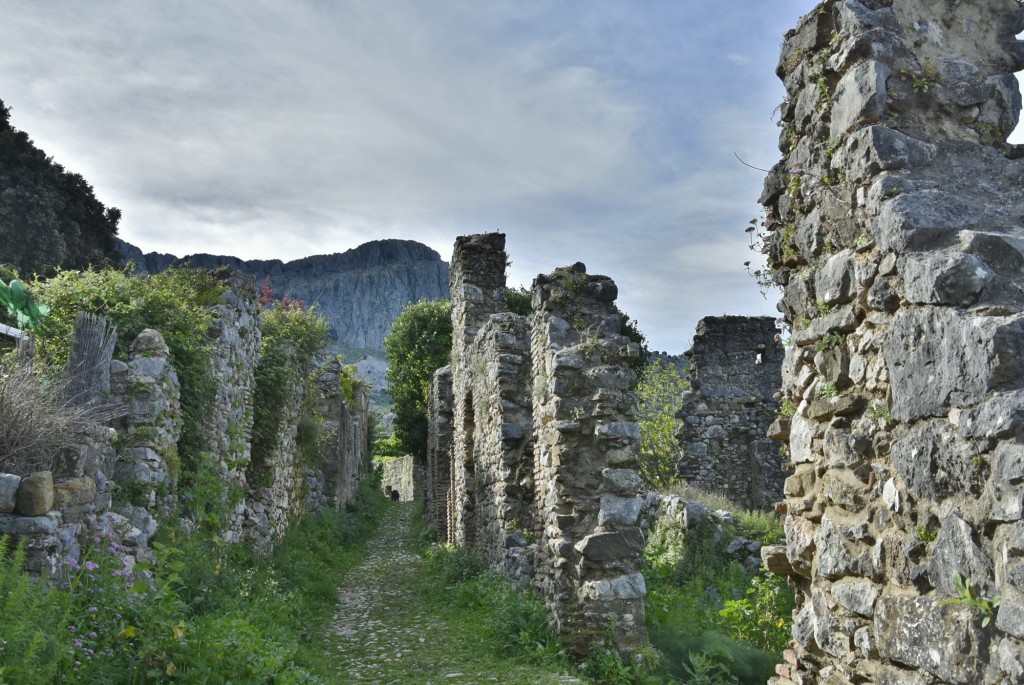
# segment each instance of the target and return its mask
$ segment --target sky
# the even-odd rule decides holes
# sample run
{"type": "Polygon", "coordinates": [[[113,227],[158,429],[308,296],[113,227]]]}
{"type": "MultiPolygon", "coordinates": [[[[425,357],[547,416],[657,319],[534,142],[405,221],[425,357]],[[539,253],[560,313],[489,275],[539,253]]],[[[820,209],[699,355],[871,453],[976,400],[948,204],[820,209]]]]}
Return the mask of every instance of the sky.
{"type": "Polygon", "coordinates": [[[744,228],[759,212],[758,198],[764,175],[739,161],[767,170],[779,159],[776,108],[785,94],[774,72],[783,34],[817,4],[811,0],[266,0],[49,0],[42,2],[0,0],[0,99],[11,108],[11,121],[59,163],[88,179],[102,203],[122,209],[120,236],[147,252],[231,254],[246,259],[292,259],[347,250],[373,239],[398,238],[423,241],[448,261],[458,234],[506,232],[510,285],[529,285],[536,275],[576,261],[617,281],[620,308],[638,321],[652,348],[679,354],[687,348],[699,318],[713,314],[775,315],[774,295],[764,298],[742,264],[751,257],[744,228]]]}

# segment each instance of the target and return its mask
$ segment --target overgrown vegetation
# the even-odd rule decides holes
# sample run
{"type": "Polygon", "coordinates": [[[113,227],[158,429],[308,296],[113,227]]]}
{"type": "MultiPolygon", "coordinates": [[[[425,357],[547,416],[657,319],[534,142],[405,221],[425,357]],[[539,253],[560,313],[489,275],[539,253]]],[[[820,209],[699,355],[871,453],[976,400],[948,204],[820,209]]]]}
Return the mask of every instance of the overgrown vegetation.
{"type": "Polygon", "coordinates": [[[265,487],[273,476],[265,466],[281,442],[286,409],[295,399],[299,399],[299,418],[296,437],[300,455],[308,465],[316,459],[319,436],[319,420],[314,416],[316,391],[314,374],[316,363],[325,351],[328,338],[328,322],[313,308],[307,309],[298,301],[272,303],[262,314],[262,337],[260,359],[255,371],[251,460],[247,468],[247,481],[254,487],[265,487]]]}
{"type": "Polygon", "coordinates": [[[62,451],[86,425],[92,415],[91,408],[74,405],[67,396],[67,382],[57,377],[47,378],[12,357],[0,360],[0,472],[24,475],[37,471],[54,469],[62,451]]]}
{"type": "MultiPolygon", "coordinates": [[[[656,532],[648,540],[645,575],[648,588],[646,603],[649,633],[652,644],[663,656],[663,674],[684,683],[761,684],[774,674],[774,668],[789,640],[794,596],[783,578],[759,570],[752,574],[726,553],[725,542],[737,536],[755,539],[764,544],[775,544],[784,537],[781,525],[774,516],[763,512],[741,512],[733,525],[709,518],[687,531],[680,542],[680,531],[656,532]]],[[[709,498],[710,508],[737,508],[709,498]]]]}
{"type": "Polygon", "coordinates": [[[207,444],[205,424],[210,414],[216,391],[211,369],[208,330],[213,317],[207,308],[218,302],[224,286],[207,271],[196,269],[174,269],[144,278],[135,275],[129,270],[104,270],[79,272],[65,271],[46,281],[34,283],[34,291],[51,309],[38,328],[37,353],[39,363],[56,368],[64,367],[68,359],[75,317],[80,310],[106,316],[117,329],[118,337],[115,358],[127,360],[130,345],[144,328],[158,329],[164,338],[181,385],[181,404],[184,422],[178,448],[184,472],[196,472],[207,444]]]}
{"type": "Polygon", "coordinates": [[[666,364],[656,360],[646,366],[637,385],[638,401],[637,419],[640,427],[640,456],[638,472],[649,487],[656,490],[668,488],[677,477],[678,463],[681,457],[679,443],[675,436],[677,428],[676,412],[681,408],[683,393],[688,389],[688,383],[681,375],[674,365],[666,364]]]}
{"type": "Polygon", "coordinates": [[[125,563],[126,551],[109,527],[92,530],[89,547],[79,559],[69,559],[60,573],[64,585],[50,590],[21,570],[25,554],[23,545],[11,549],[9,539],[0,537],[0,678],[0,683],[38,684],[65,683],[144,684],[170,682],[211,683],[320,683],[334,668],[323,647],[322,636],[335,601],[337,576],[360,558],[360,542],[370,533],[384,505],[376,483],[366,480],[362,486],[353,512],[331,512],[321,517],[309,517],[292,529],[270,558],[258,558],[243,545],[228,546],[213,539],[184,535],[168,524],[163,540],[154,544],[159,561],[154,565],[137,564],[132,572],[125,563]]]}
{"type": "Polygon", "coordinates": [[[435,371],[449,363],[452,344],[451,304],[448,300],[422,300],[408,306],[396,319],[384,342],[386,357],[390,365],[387,374],[395,413],[394,435],[403,448],[403,454],[411,454],[420,459],[425,459],[427,442],[427,403],[431,377],[435,371]]]}

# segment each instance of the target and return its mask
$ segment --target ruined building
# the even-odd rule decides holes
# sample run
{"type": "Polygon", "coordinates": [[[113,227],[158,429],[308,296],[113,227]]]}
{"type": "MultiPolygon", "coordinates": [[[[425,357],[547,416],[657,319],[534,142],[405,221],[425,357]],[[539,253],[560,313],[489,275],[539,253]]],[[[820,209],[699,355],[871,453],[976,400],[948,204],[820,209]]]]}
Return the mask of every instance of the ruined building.
{"type": "Polygon", "coordinates": [[[627,652],[644,644],[644,581],[640,571],[644,541],[637,524],[641,501],[637,494],[641,482],[635,470],[640,429],[633,419],[633,365],[640,347],[622,334],[622,315],[614,305],[618,289],[608,277],[588,275],[582,263],[559,269],[533,282],[533,317],[512,314],[505,303],[505,235],[494,233],[457,238],[450,270],[453,332],[452,364],[436,373],[429,398],[430,426],[427,474],[428,514],[444,540],[479,550],[494,564],[533,578],[570,649],[583,654],[592,640],[601,639],[610,620],[617,625],[617,648],[627,652]]]}
{"type": "Polygon", "coordinates": [[[781,367],[784,349],[779,341],[774,320],[769,317],[716,316],[704,318],[699,322],[692,347],[688,352],[690,391],[685,394],[678,416],[681,420],[677,435],[683,449],[678,474],[690,484],[721,493],[740,506],[752,509],[768,509],[781,498],[784,475],[780,445],[766,436],[778,409],[777,395],[781,386],[781,367]]]}
{"type": "Polygon", "coordinates": [[[826,0],[786,35],[778,70],[789,94],[781,109],[781,160],[766,179],[763,200],[772,279],[785,288],[780,307],[792,328],[793,345],[784,368],[784,393],[797,409],[787,429],[792,471],[785,484],[786,545],[764,553],[770,568],[790,576],[799,597],[792,646],[773,683],[853,684],[1016,683],[1024,681],[1024,172],[1021,151],[1003,142],[1017,124],[1021,98],[1013,72],[1024,67],[1024,49],[1014,36],[1024,28],[1021,6],[1013,0],[826,0]]]}

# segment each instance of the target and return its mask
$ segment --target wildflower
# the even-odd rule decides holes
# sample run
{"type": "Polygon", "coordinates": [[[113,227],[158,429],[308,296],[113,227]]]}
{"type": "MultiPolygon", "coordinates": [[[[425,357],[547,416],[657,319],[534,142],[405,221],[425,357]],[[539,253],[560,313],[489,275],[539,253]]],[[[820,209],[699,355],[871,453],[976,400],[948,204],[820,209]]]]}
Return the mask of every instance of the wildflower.
{"type": "Polygon", "coordinates": [[[87,612],[91,613],[95,613],[98,612],[98,607],[94,606],[87,608],[87,612]]]}
{"type": "Polygon", "coordinates": [[[99,564],[95,562],[91,561],[86,561],[85,566],[86,570],[93,571],[99,568],[99,564]]]}

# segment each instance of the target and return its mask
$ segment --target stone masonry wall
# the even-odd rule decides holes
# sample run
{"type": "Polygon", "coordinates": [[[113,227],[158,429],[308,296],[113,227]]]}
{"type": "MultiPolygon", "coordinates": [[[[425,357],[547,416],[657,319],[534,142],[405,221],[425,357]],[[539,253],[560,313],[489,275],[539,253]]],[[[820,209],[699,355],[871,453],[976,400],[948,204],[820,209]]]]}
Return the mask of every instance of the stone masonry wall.
{"type": "Polygon", "coordinates": [[[617,624],[616,645],[622,652],[638,649],[646,641],[643,598],[647,590],[641,573],[644,537],[638,526],[640,477],[635,470],[640,431],[633,415],[635,400],[630,389],[636,377],[630,363],[639,356],[640,347],[621,334],[623,317],[614,305],[618,289],[609,277],[588,275],[581,263],[536,278],[533,287],[534,312],[531,349],[533,358],[535,447],[534,476],[538,522],[541,527],[536,581],[570,650],[582,654],[610,622],[617,624]]]}
{"type": "Polygon", "coordinates": [[[783,160],[770,172],[764,194],[772,278],[784,287],[780,308],[793,331],[784,373],[784,392],[797,407],[787,433],[793,473],[785,482],[786,546],[762,551],[770,568],[789,574],[798,592],[792,647],[773,684],[1018,683],[1024,679],[1024,230],[1024,169],[1020,150],[1002,142],[1016,124],[1021,100],[1012,72],[1024,66],[1024,48],[1013,36],[1024,28],[1022,10],[1014,0],[827,0],[786,35],[778,71],[789,94],[781,110],[783,160]],[[956,583],[958,576],[971,586],[973,605],[956,583]]]}
{"type": "Polygon", "coordinates": [[[428,435],[426,483],[426,518],[442,540],[448,541],[448,522],[451,515],[450,507],[452,506],[449,496],[451,481],[454,400],[452,395],[451,366],[444,366],[433,374],[428,399],[429,430],[428,435]]]}
{"type": "MultiPolygon", "coordinates": [[[[121,408],[112,428],[97,424],[87,426],[65,454],[57,470],[27,474],[0,474],[0,534],[27,540],[27,569],[45,576],[53,572],[63,558],[79,556],[79,539],[89,530],[114,530],[136,560],[152,560],[148,544],[160,521],[171,511],[180,466],[176,446],[181,430],[180,387],[163,338],[158,331],[147,329],[132,343],[129,361],[111,360],[109,405],[121,408]]],[[[234,520],[222,534],[226,540],[238,540],[244,527],[244,538],[260,548],[270,545],[290,523],[307,510],[319,511],[326,505],[340,507],[353,500],[359,480],[369,472],[368,399],[366,390],[357,388],[352,403],[341,402],[336,368],[327,367],[322,377],[335,391],[333,398],[327,392],[321,407],[324,423],[321,464],[312,469],[296,460],[295,438],[300,390],[285,415],[282,444],[269,465],[272,470],[269,486],[255,492],[245,487],[244,465],[248,463],[252,409],[251,385],[260,337],[259,319],[251,284],[230,274],[220,274],[230,288],[214,311],[217,322],[212,329],[214,376],[219,385],[210,427],[211,445],[220,464],[225,493],[233,489],[243,493],[234,520]]]]}
{"type": "Polygon", "coordinates": [[[745,508],[768,509],[782,497],[783,459],[778,443],[769,439],[767,433],[778,409],[777,394],[781,386],[781,370],[784,348],[776,339],[778,331],[771,317],[708,316],[699,321],[692,348],[688,351],[690,390],[684,396],[678,416],[682,420],[678,434],[683,453],[678,472],[689,483],[725,494],[730,500],[745,508]]]}

